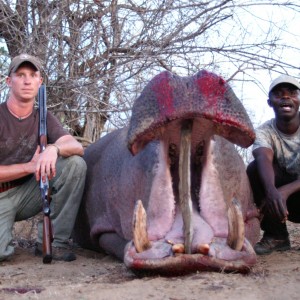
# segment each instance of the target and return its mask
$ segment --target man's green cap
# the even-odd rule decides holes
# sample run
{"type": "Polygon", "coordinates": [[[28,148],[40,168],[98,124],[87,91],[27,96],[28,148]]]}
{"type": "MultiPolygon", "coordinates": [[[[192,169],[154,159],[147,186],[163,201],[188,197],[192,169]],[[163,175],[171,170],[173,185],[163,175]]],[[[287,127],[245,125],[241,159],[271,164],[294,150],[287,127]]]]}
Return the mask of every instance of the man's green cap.
{"type": "Polygon", "coordinates": [[[42,70],[42,65],[40,61],[37,57],[32,56],[28,54],[24,54],[24,53],[13,58],[10,64],[8,71],[8,76],[10,76],[10,74],[16,72],[18,68],[19,68],[21,64],[27,62],[32,64],[37,70],[41,72],[42,70]]]}

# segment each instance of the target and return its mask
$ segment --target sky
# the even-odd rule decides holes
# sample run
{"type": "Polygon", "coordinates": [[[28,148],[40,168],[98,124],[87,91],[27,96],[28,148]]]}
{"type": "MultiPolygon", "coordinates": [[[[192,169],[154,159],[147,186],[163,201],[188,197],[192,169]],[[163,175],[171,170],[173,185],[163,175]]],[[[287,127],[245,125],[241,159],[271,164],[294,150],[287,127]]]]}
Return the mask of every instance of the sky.
{"type": "MultiPolygon", "coordinates": [[[[278,50],[277,55],[282,57],[282,59],[295,67],[293,70],[288,70],[276,69],[280,72],[286,72],[290,75],[300,80],[300,51],[296,49],[296,48],[300,49],[300,15],[296,13],[291,13],[291,11],[286,11],[280,8],[274,7],[273,11],[268,7],[263,7],[263,6],[253,12],[256,17],[261,17],[262,20],[271,19],[278,25],[277,29],[281,39],[280,43],[288,45],[292,48],[295,48],[294,50],[290,49],[278,50]]],[[[280,74],[275,71],[262,70],[253,72],[252,76],[256,78],[258,82],[258,85],[250,82],[244,83],[243,86],[236,84],[237,92],[243,101],[245,107],[248,112],[255,127],[269,119],[274,117],[273,110],[267,105],[268,91],[271,81],[278,77],[280,74]]],[[[263,21],[261,27],[265,26],[263,21]]],[[[260,28],[260,23],[256,25],[260,28]]],[[[254,28],[254,32],[259,29],[254,28]]]]}
{"type": "MultiPolygon", "coordinates": [[[[241,17],[241,23],[245,28],[249,34],[249,39],[259,39],[260,35],[267,33],[269,20],[271,20],[278,26],[274,28],[276,29],[281,39],[281,43],[300,49],[300,15],[287,10],[282,9],[282,7],[259,6],[258,8],[252,7],[245,14],[245,18],[241,17]]],[[[233,82],[233,88],[238,97],[242,100],[245,107],[248,112],[255,127],[274,116],[273,111],[267,104],[267,98],[268,88],[272,80],[276,78],[279,74],[274,71],[270,72],[266,70],[252,72],[252,77],[256,79],[256,84],[252,82],[243,80],[244,78],[240,76],[239,81],[233,82]]],[[[293,71],[288,71],[289,75],[294,76],[300,80],[300,73],[299,69],[300,65],[300,51],[287,49],[283,50],[279,49],[277,55],[281,55],[283,60],[288,62],[292,65],[296,67],[293,71]]],[[[232,27],[224,28],[222,23],[222,30],[226,31],[230,31],[232,27]]],[[[236,69],[232,68],[232,73],[236,73],[236,69]]]]}

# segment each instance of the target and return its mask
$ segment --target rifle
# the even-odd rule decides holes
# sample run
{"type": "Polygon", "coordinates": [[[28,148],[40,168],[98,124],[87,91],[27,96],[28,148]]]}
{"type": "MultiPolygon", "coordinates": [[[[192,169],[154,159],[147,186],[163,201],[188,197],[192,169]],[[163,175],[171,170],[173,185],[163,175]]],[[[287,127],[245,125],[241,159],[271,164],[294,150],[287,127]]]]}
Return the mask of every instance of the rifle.
{"type": "MultiPolygon", "coordinates": [[[[44,183],[41,177],[40,180],[40,186],[41,196],[43,207],[43,248],[43,264],[51,263],[52,259],[52,247],[51,243],[53,242],[52,226],[50,216],[50,203],[51,199],[49,189],[49,183],[47,175],[44,183]]],[[[46,89],[45,85],[41,85],[38,92],[39,119],[39,139],[40,151],[43,152],[47,145],[47,122],[46,89]]]]}

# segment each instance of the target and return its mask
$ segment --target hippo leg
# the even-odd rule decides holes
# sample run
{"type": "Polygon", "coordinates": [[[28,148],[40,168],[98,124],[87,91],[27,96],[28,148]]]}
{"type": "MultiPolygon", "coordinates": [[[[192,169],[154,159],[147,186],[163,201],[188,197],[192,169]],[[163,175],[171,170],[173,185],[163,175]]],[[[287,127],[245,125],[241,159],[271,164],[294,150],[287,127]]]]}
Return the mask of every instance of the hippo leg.
{"type": "Polygon", "coordinates": [[[99,245],[102,249],[106,249],[107,252],[113,255],[119,259],[122,260],[124,259],[124,251],[125,247],[128,242],[128,241],[120,237],[118,234],[114,233],[103,233],[99,238],[99,245]]]}

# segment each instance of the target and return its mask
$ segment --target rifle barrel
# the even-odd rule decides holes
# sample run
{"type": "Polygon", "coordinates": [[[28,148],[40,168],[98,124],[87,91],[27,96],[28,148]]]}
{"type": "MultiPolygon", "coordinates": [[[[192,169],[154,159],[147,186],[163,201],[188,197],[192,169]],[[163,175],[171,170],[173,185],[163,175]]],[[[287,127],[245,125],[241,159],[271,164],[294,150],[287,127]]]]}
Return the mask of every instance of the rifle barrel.
{"type": "MultiPolygon", "coordinates": [[[[52,249],[51,244],[53,240],[52,230],[52,226],[50,218],[50,206],[49,187],[49,183],[47,175],[45,182],[40,178],[40,186],[41,196],[43,207],[44,218],[43,225],[43,263],[51,263],[52,259],[52,249]]],[[[46,93],[46,89],[45,85],[41,85],[38,92],[39,117],[39,143],[41,152],[45,151],[47,144],[47,118],[46,93]]]]}

